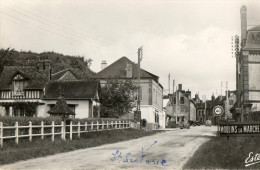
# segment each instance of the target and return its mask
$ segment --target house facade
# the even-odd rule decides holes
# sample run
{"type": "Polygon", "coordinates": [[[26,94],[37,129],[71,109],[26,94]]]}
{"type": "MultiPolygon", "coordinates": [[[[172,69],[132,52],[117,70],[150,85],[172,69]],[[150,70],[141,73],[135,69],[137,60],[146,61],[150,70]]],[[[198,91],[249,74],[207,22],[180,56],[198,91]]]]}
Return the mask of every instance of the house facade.
{"type": "Polygon", "coordinates": [[[78,80],[74,73],[70,70],[67,69],[54,74],[51,73],[51,62],[47,59],[39,61],[37,66],[5,66],[0,77],[0,115],[5,116],[23,116],[46,117],[50,116],[47,112],[54,106],[60,94],[63,93],[64,97],[72,111],[76,113],[75,118],[88,118],[94,116],[93,107],[99,104],[100,86],[99,81],[82,81],[78,80]]]}
{"type": "Polygon", "coordinates": [[[249,29],[247,27],[247,10],[246,6],[242,6],[240,10],[241,18],[241,43],[240,45],[238,41],[237,44],[239,46],[241,45],[241,49],[236,53],[236,77],[237,99],[237,106],[234,113],[239,114],[238,121],[248,121],[252,120],[251,115],[254,116],[254,120],[260,121],[260,114],[258,114],[260,111],[260,71],[259,73],[260,67],[260,26],[256,26],[249,29]]]}
{"type": "MultiPolygon", "coordinates": [[[[165,112],[163,112],[163,88],[159,81],[159,77],[145,70],[141,69],[140,72],[140,96],[141,102],[140,106],[141,114],[141,119],[146,119],[148,123],[152,123],[153,124],[158,125],[163,128],[165,127],[165,112]]],[[[116,78],[122,80],[133,79],[137,86],[138,70],[138,65],[130,60],[126,57],[122,57],[107,67],[105,66],[106,62],[102,61],[102,68],[104,69],[97,73],[95,79],[100,80],[101,87],[104,87],[109,79],[114,79],[116,78]]],[[[137,92],[135,92],[134,96],[137,96],[137,92]]]]}
{"type": "Polygon", "coordinates": [[[166,112],[168,119],[166,120],[171,121],[176,121],[177,123],[182,122],[186,122],[191,120],[194,121],[196,120],[196,102],[192,99],[191,98],[191,93],[188,89],[188,91],[182,90],[182,84],[179,84],[178,90],[172,95],[171,96],[168,103],[166,107],[166,112]]]}

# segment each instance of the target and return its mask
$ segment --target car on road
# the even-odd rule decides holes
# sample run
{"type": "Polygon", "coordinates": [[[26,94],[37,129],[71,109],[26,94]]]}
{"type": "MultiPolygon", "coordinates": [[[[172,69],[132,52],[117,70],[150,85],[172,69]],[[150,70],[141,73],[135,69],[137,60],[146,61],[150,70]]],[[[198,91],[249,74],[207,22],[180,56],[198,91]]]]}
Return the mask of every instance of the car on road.
{"type": "Polygon", "coordinates": [[[207,120],[205,124],[207,126],[211,126],[212,124],[211,120],[207,120]]]}
{"type": "Polygon", "coordinates": [[[190,124],[187,122],[181,122],[180,125],[180,129],[190,129],[190,124]]]}
{"type": "Polygon", "coordinates": [[[200,126],[200,122],[198,121],[190,121],[192,120],[188,121],[189,125],[192,126],[200,126]]]}

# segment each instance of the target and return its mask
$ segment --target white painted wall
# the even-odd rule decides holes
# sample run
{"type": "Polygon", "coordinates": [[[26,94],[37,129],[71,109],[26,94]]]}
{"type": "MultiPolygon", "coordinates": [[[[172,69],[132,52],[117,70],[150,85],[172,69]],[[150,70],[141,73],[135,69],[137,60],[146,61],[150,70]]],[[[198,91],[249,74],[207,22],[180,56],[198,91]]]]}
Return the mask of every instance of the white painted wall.
{"type": "Polygon", "coordinates": [[[37,110],[36,118],[37,117],[46,117],[51,116],[46,112],[50,110],[50,107],[45,104],[46,105],[38,105],[37,110]]]}
{"type": "Polygon", "coordinates": [[[164,129],[166,125],[166,114],[164,110],[163,112],[159,112],[159,122],[160,128],[163,128],[164,129]]]}
{"type": "MultiPolygon", "coordinates": [[[[66,100],[67,104],[75,105],[75,118],[88,118],[89,116],[89,100],[66,100]]],[[[39,105],[37,109],[37,117],[46,117],[51,116],[47,113],[50,109],[50,105],[53,104],[55,105],[56,104],[56,100],[47,100],[43,102],[45,102],[45,105],[39,105]]]]}
{"type": "Polygon", "coordinates": [[[0,116],[5,116],[6,114],[6,112],[5,107],[0,106],[0,116]]]}
{"type": "Polygon", "coordinates": [[[190,120],[192,121],[196,121],[196,108],[192,102],[190,102],[190,120]]]}
{"type": "MultiPolygon", "coordinates": [[[[155,110],[159,110],[154,107],[150,105],[142,105],[140,109],[141,109],[141,119],[146,119],[147,121],[147,123],[155,123],[155,110]]],[[[165,128],[165,121],[166,117],[165,112],[161,111],[158,111],[159,117],[159,124],[161,128],[165,128]]]]}

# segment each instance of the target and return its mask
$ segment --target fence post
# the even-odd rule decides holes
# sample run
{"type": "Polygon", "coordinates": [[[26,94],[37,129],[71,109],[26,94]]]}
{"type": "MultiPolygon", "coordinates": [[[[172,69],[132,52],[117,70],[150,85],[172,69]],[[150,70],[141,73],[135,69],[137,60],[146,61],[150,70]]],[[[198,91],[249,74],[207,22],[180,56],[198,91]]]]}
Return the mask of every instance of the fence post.
{"type": "Polygon", "coordinates": [[[121,120],[119,120],[119,129],[121,129],[121,120]]]}
{"type": "Polygon", "coordinates": [[[55,134],[54,135],[55,131],[55,125],[53,120],[52,122],[52,142],[54,142],[55,134]]]}
{"type": "Polygon", "coordinates": [[[85,122],[85,132],[87,132],[87,122],[85,122]]]}
{"type": "Polygon", "coordinates": [[[116,119],[115,124],[115,129],[117,129],[117,123],[118,123],[116,119]]]}
{"type": "Polygon", "coordinates": [[[73,134],[73,130],[72,121],[70,121],[70,139],[72,142],[73,134]]]}
{"type": "Polygon", "coordinates": [[[3,124],[4,123],[0,122],[0,144],[2,148],[3,146],[3,135],[4,137],[3,132],[3,124]]]}
{"type": "Polygon", "coordinates": [[[16,122],[15,125],[15,138],[16,136],[15,141],[18,146],[19,140],[19,129],[18,122],[16,122]]]}
{"type": "Polygon", "coordinates": [[[62,120],[61,125],[61,139],[64,140],[64,122],[62,120]]]}
{"type": "Polygon", "coordinates": [[[41,139],[44,139],[44,124],[42,120],[41,123],[41,139]]]}
{"type": "Polygon", "coordinates": [[[122,127],[124,130],[125,126],[125,121],[123,119],[122,123],[122,127]]]}
{"type": "Polygon", "coordinates": [[[107,121],[107,131],[109,128],[109,121],[107,121]]]}
{"type": "Polygon", "coordinates": [[[102,119],[102,130],[104,130],[104,121],[102,119]]]}
{"type": "Polygon", "coordinates": [[[78,136],[80,139],[80,122],[78,122],[78,136]]]}
{"type": "Polygon", "coordinates": [[[93,122],[92,120],[91,127],[91,131],[93,131],[93,125],[94,127],[93,122]]]}
{"type": "Polygon", "coordinates": [[[99,131],[99,123],[97,119],[97,125],[96,123],[97,127],[97,131],[99,131]]]}
{"type": "Polygon", "coordinates": [[[29,141],[32,142],[32,123],[33,122],[29,121],[29,141]]]}
{"type": "Polygon", "coordinates": [[[113,129],[114,128],[113,123],[113,121],[111,121],[111,129],[113,129]]]}

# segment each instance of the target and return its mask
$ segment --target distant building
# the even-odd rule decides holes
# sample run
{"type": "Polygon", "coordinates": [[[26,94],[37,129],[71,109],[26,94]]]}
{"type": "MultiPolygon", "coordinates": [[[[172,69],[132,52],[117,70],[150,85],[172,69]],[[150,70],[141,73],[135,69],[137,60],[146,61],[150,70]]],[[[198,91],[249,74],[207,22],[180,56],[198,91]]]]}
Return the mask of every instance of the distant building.
{"type": "Polygon", "coordinates": [[[208,100],[197,105],[197,122],[198,120],[201,124],[205,124],[206,120],[211,120],[214,125],[218,124],[219,120],[219,119],[223,119],[226,118],[226,113],[227,115],[227,119],[230,120],[234,119],[234,115],[232,110],[236,103],[236,91],[228,91],[228,100],[227,109],[226,107],[227,99],[226,101],[226,96],[218,96],[216,99],[214,95],[212,95],[211,100],[208,100]],[[221,116],[215,116],[215,113],[214,115],[213,110],[215,106],[220,106],[223,108],[224,112],[221,116]]]}
{"type": "MultiPolygon", "coordinates": [[[[148,123],[154,124],[156,126],[158,125],[163,128],[165,127],[165,112],[163,112],[163,88],[159,81],[159,77],[145,70],[141,69],[140,72],[141,96],[140,94],[141,100],[141,119],[146,119],[148,123]]],[[[122,57],[110,65],[106,66],[106,62],[102,61],[101,65],[103,69],[95,75],[95,79],[100,80],[101,87],[104,87],[109,79],[114,79],[116,78],[120,80],[130,79],[137,80],[138,76],[138,65],[130,60],[126,57],[122,57]]],[[[137,91],[134,95],[137,96],[137,91]]]]}
{"type": "Polygon", "coordinates": [[[182,90],[182,84],[179,84],[178,86],[178,90],[171,96],[170,97],[169,101],[166,106],[167,121],[176,121],[177,123],[180,122],[186,122],[190,120],[196,121],[196,103],[195,101],[191,99],[191,93],[188,89],[188,91],[182,90]]]}
{"type": "MultiPolygon", "coordinates": [[[[241,17],[241,50],[237,52],[236,57],[236,76],[237,102],[237,106],[234,110],[235,113],[238,114],[238,121],[259,121],[260,119],[260,70],[260,25],[249,29],[247,27],[247,10],[246,6],[242,6],[240,11],[241,17]]],[[[240,44],[237,45],[240,46],[240,44]]]]}

